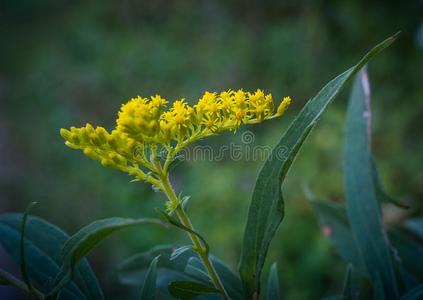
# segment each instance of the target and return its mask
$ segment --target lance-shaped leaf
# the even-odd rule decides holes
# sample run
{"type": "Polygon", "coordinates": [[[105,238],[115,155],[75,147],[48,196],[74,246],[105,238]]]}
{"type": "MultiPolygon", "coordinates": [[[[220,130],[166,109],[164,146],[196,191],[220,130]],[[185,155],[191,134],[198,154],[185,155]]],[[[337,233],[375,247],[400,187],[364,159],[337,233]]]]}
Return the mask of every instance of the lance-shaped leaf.
{"type": "MultiPolygon", "coordinates": [[[[354,266],[354,271],[365,277],[369,278],[367,271],[350,227],[345,208],[341,204],[333,203],[328,201],[316,200],[313,199],[311,202],[316,213],[324,233],[329,239],[331,243],[345,260],[354,266]]],[[[410,286],[414,286],[414,281],[423,280],[423,263],[420,258],[423,257],[423,245],[406,232],[396,229],[392,229],[387,233],[399,258],[397,264],[403,273],[406,272],[403,276],[403,280],[408,283],[412,278],[406,278],[410,276],[415,277],[410,286]]]]}
{"type": "Polygon", "coordinates": [[[128,258],[120,264],[117,269],[119,282],[126,285],[138,286],[140,281],[145,281],[146,271],[149,267],[150,263],[156,256],[160,255],[157,267],[157,276],[158,288],[164,288],[167,292],[167,287],[170,281],[181,280],[188,280],[193,278],[185,273],[185,269],[188,259],[197,255],[192,250],[188,250],[182,253],[172,260],[171,257],[178,247],[174,245],[159,245],[146,252],[138,253],[128,258]]]}
{"type": "Polygon", "coordinates": [[[343,295],[343,299],[346,300],[355,300],[359,299],[359,292],[356,274],[355,274],[353,266],[350,264],[347,269],[346,275],[344,280],[343,295]]]}
{"type": "Polygon", "coordinates": [[[37,295],[36,290],[32,285],[30,278],[28,274],[26,258],[25,251],[25,238],[26,224],[28,217],[29,212],[31,208],[37,204],[37,202],[31,202],[25,210],[22,219],[21,227],[20,232],[20,268],[22,277],[27,287],[29,292],[33,297],[37,299],[37,295]]]}
{"type": "Polygon", "coordinates": [[[343,259],[352,264],[360,274],[367,277],[367,271],[365,267],[351,231],[350,225],[347,216],[345,209],[342,205],[326,201],[312,199],[311,202],[320,224],[323,232],[329,239],[331,243],[339,253],[343,259]]]}
{"type": "Polygon", "coordinates": [[[118,266],[117,270],[119,281],[123,284],[138,287],[140,282],[144,282],[147,275],[147,270],[152,261],[156,256],[160,255],[157,265],[156,293],[157,299],[175,299],[169,294],[168,285],[174,281],[180,281],[195,280],[195,278],[189,274],[185,273],[185,269],[187,262],[190,257],[196,256],[196,253],[192,250],[188,250],[182,253],[175,258],[171,260],[172,255],[179,247],[175,245],[159,245],[146,252],[136,254],[127,259],[118,266]]]}
{"type": "Polygon", "coordinates": [[[141,293],[141,300],[154,300],[156,297],[156,289],[157,267],[157,263],[160,257],[161,256],[157,256],[151,262],[146,274],[146,278],[143,285],[141,293]]]}
{"type": "Polygon", "coordinates": [[[206,241],[199,233],[184,225],[180,222],[174,217],[170,215],[165,212],[158,210],[158,211],[168,223],[189,233],[193,234],[199,238],[205,249],[206,254],[208,254],[210,249],[210,248],[207,242],[206,241]]]}
{"type": "MultiPolygon", "coordinates": [[[[61,255],[61,251],[65,242],[69,237],[65,232],[56,226],[42,219],[32,216],[28,216],[25,228],[25,238],[24,236],[26,264],[29,278],[34,282],[36,286],[43,294],[49,291],[48,286],[51,281],[58,273],[62,264],[61,255]]],[[[74,276],[72,281],[65,285],[61,295],[60,299],[105,299],[94,274],[87,261],[84,258],[74,271],[74,276]]],[[[9,213],[0,215],[0,243],[19,265],[20,263],[20,247],[21,227],[23,215],[19,214],[9,213]]]]}
{"type": "Polygon", "coordinates": [[[279,279],[277,269],[277,263],[273,263],[271,267],[269,276],[268,280],[267,291],[267,299],[270,300],[276,299],[281,299],[281,296],[279,284],[279,279]]]}
{"type": "Polygon", "coordinates": [[[114,233],[129,228],[142,225],[149,224],[164,225],[160,220],[147,218],[143,219],[135,219],[114,217],[109,219],[98,220],[88,225],[69,238],[64,245],[62,253],[63,259],[63,265],[60,272],[54,282],[50,295],[57,293],[72,277],[73,270],[83,257],[85,256],[102,241],[114,233]]]}
{"type": "Polygon", "coordinates": [[[258,295],[260,291],[260,277],[269,246],[284,215],[284,201],[282,196],[281,185],[300,148],[328,105],[338,94],[342,88],[372,57],[391,44],[397,38],[393,36],[380,43],[368,53],[354,66],[341,74],[331,81],[313,98],[309,100],[297,116],[274,149],[262,168],[258,176],[250,205],[243,243],[239,269],[244,288],[246,299],[252,299],[254,294],[258,295]]]}
{"type": "Polygon", "coordinates": [[[353,235],[365,266],[367,273],[371,279],[376,299],[398,299],[399,295],[396,278],[391,255],[391,247],[382,223],[380,206],[377,197],[377,188],[374,181],[372,157],[370,147],[370,90],[366,71],[362,71],[356,77],[349,103],[347,114],[345,141],[344,166],[344,175],[346,195],[346,207],[353,235]]]}
{"type": "Polygon", "coordinates": [[[384,191],[379,175],[375,161],[372,158],[372,175],[375,188],[375,190],[378,201],[387,203],[391,203],[399,207],[404,209],[408,209],[409,205],[405,203],[404,203],[397,199],[390,196],[384,191]]]}
{"type": "Polygon", "coordinates": [[[416,239],[414,235],[410,234],[406,231],[397,229],[391,229],[389,232],[389,238],[393,245],[400,259],[400,263],[405,269],[409,273],[419,281],[423,283],[423,244],[420,240],[416,239]]]}
{"type": "MultiPolygon", "coordinates": [[[[242,287],[240,279],[237,275],[230,270],[230,269],[224,262],[212,255],[211,254],[210,259],[230,299],[235,300],[240,300],[244,299],[243,296],[242,287]]],[[[191,257],[188,261],[185,270],[186,273],[192,275],[196,280],[207,284],[211,284],[212,282],[208,274],[199,258],[195,257],[191,257]]]]}
{"type": "Polygon", "coordinates": [[[190,300],[196,297],[204,295],[213,295],[220,294],[220,291],[213,287],[202,283],[189,281],[174,281],[169,286],[169,290],[170,294],[178,299],[185,300],[190,300]]]}

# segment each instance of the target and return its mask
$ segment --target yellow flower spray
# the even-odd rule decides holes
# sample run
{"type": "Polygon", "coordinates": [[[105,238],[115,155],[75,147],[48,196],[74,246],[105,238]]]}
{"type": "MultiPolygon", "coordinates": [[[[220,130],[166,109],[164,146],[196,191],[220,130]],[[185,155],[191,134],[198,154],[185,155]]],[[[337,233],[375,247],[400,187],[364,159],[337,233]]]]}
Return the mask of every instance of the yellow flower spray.
{"type": "MultiPolygon", "coordinates": [[[[89,124],[80,128],[61,129],[60,134],[66,141],[66,145],[74,149],[81,149],[85,155],[95,160],[100,161],[103,166],[111,167],[125,172],[139,180],[148,182],[157,190],[162,191],[167,197],[166,207],[169,214],[175,212],[182,225],[194,231],[193,227],[181,204],[182,199],[176,195],[169,180],[169,168],[180,150],[197,140],[226,131],[234,131],[243,124],[254,124],[283,115],[291,102],[291,97],[284,97],[275,111],[272,95],[266,94],[261,90],[251,93],[242,90],[234,91],[229,90],[219,93],[206,92],[194,106],[190,106],[184,99],[174,101],[172,107],[166,111],[168,101],[157,95],[149,98],[136,97],[124,104],[119,111],[115,129],[110,133],[102,127],[94,127],[89,124]]],[[[217,289],[221,291],[224,298],[228,299],[227,295],[220,280],[209,259],[206,247],[202,244],[198,236],[190,232],[189,234],[193,244],[193,250],[197,252],[217,289]]]]}

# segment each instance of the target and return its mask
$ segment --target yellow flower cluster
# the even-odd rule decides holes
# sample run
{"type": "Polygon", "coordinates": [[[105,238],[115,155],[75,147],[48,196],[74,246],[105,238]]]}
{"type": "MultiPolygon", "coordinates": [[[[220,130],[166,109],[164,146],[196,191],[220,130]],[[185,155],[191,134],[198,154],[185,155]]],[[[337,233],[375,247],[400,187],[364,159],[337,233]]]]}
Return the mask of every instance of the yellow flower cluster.
{"type": "Polygon", "coordinates": [[[69,147],[83,150],[84,154],[93,159],[98,160],[105,166],[109,166],[126,172],[141,180],[147,180],[153,184],[157,184],[155,177],[148,174],[166,173],[169,164],[179,150],[194,141],[224,131],[234,131],[242,124],[253,124],[282,115],[291,102],[291,97],[284,97],[275,112],[273,99],[271,94],[265,94],[261,89],[251,93],[242,90],[234,91],[229,90],[219,93],[206,92],[193,107],[183,99],[175,101],[168,110],[164,109],[169,102],[158,95],[148,98],[143,98],[139,96],[122,105],[118,115],[116,128],[110,133],[101,127],[95,128],[89,124],[81,128],[61,129],[60,133],[69,147]],[[166,161],[162,167],[158,161],[158,150],[165,150],[167,154],[166,161]],[[139,165],[147,168],[148,172],[141,170],[139,165]]]}
{"type": "Polygon", "coordinates": [[[192,107],[187,104],[184,99],[175,101],[169,111],[163,111],[167,101],[159,96],[155,96],[148,99],[139,97],[132,99],[121,107],[117,121],[117,130],[136,140],[147,143],[166,144],[192,139],[193,136],[200,138],[227,130],[235,130],[242,124],[251,124],[282,115],[290,103],[291,99],[285,96],[275,113],[273,99],[271,94],[265,94],[261,89],[251,94],[238,89],[238,91],[224,91],[219,94],[206,92],[198,102],[192,107]]]}

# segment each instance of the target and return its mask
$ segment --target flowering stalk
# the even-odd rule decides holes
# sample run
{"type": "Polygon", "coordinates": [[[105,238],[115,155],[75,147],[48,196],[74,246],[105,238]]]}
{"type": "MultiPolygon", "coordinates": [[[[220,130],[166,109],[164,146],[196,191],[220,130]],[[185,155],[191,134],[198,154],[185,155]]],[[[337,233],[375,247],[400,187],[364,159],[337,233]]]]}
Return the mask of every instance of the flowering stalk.
{"type": "MultiPolygon", "coordinates": [[[[174,101],[171,109],[165,110],[168,101],[157,95],[149,99],[138,96],[125,103],[119,111],[115,129],[110,133],[102,127],[94,127],[89,124],[80,128],[61,129],[60,134],[66,140],[65,144],[74,149],[80,149],[88,157],[100,161],[103,166],[111,167],[127,173],[139,181],[145,181],[151,184],[154,189],[162,191],[167,197],[166,206],[167,213],[175,213],[183,225],[193,232],[195,231],[181,204],[181,200],[175,193],[169,180],[170,167],[176,156],[181,150],[197,140],[226,131],[234,131],[243,124],[254,124],[283,115],[292,100],[285,96],[275,111],[272,95],[266,94],[261,90],[251,93],[240,90],[216,93],[206,92],[193,107],[187,104],[184,99],[174,101]]],[[[216,288],[221,292],[226,300],[228,297],[218,276],[209,259],[208,252],[196,234],[188,233],[193,245],[216,288]]]]}
{"type": "MultiPolygon", "coordinates": [[[[225,300],[229,298],[217,273],[209,258],[208,252],[199,239],[194,233],[188,232],[188,234],[192,242],[193,246],[193,250],[197,253],[201,260],[215,287],[220,291],[222,295],[225,300]]],[[[175,210],[176,215],[182,224],[193,231],[195,230],[191,222],[182,205],[179,205],[175,210]]],[[[179,202],[178,198],[175,193],[170,182],[168,177],[164,177],[162,181],[162,186],[164,192],[170,201],[179,202]]]]}

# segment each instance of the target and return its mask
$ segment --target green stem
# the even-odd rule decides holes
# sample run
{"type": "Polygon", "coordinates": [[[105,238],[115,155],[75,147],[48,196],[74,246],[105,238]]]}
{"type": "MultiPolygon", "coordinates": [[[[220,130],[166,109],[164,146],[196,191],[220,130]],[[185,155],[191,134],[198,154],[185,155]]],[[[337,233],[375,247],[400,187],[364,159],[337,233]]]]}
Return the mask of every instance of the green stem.
{"type": "MultiPolygon", "coordinates": [[[[193,245],[193,249],[199,256],[214,285],[222,294],[223,299],[228,300],[229,298],[217,273],[215,269],[210,260],[207,250],[198,237],[198,236],[192,233],[188,232],[188,234],[191,240],[193,245]]],[[[174,191],[168,177],[163,175],[162,180],[162,184],[163,190],[170,201],[174,202],[179,200],[174,191]]],[[[176,208],[175,212],[179,219],[179,220],[183,225],[192,230],[195,231],[195,230],[188,216],[185,211],[181,205],[176,208]]]]}

